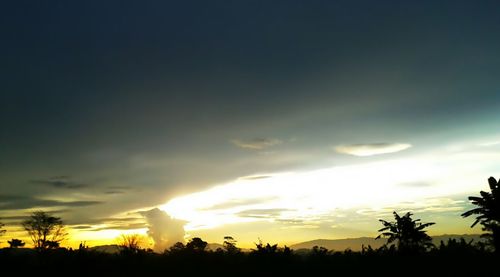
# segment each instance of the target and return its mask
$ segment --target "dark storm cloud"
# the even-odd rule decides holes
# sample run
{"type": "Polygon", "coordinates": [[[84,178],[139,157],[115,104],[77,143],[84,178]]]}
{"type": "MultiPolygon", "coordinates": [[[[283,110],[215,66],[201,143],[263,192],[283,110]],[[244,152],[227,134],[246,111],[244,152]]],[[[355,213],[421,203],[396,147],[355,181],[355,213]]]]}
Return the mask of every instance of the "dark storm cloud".
{"type": "MultiPolygon", "coordinates": [[[[9,12],[3,19],[5,42],[1,47],[8,56],[4,63],[11,77],[3,82],[6,100],[2,112],[15,120],[5,120],[2,125],[10,130],[3,139],[27,147],[20,153],[43,156],[42,146],[55,144],[60,155],[102,147],[114,155],[125,155],[119,149],[140,150],[154,148],[167,137],[172,148],[185,142],[193,133],[276,120],[303,111],[320,111],[348,104],[348,99],[367,98],[376,102],[391,96],[395,99],[431,94],[430,88],[438,89],[444,95],[457,95],[454,87],[441,89],[447,79],[459,80],[467,72],[457,71],[454,62],[487,72],[499,55],[487,61],[483,56],[497,48],[498,41],[492,35],[496,21],[487,16],[495,9],[469,4],[485,13],[481,18],[467,14],[471,11],[463,3],[450,8],[434,7],[431,2],[410,6],[366,2],[362,5],[322,2],[306,4],[299,1],[276,3],[259,2],[253,3],[162,3],[152,6],[126,1],[120,4],[119,13],[116,5],[90,2],[85,4],[66,3],[55,6],[49,3],[40,4],[36,7],[5,7],[9,12]],[[467,50],[474,47],[483,50],[481,56],[468,57],[467,50]],[[33,140],[25,134],[43,129],[49,129],[33,140]],[[28,42],[34,40],[38,43],[36,49],[28,42]],[[348,11],[357,16],[346,16],[348,11]],[[440,74],[441,80],[433,79],[440,74]]],[[[423,107],[418,100],[407,109],[396,112],[410,115],[439,106],[441,99],[434,97],[435,104],[427,101],[423,107]]],[[[470,94],[462,93],[454,101],[463,105],[470,94]]],[[[488,77],[475,72],[467,78],[479,81],[488,77]]],[[[474,90],[476,94],[496,96],[487,90],[474,90]]],[[[489,87],[492,81],[484,80],[483,85],[489,87]]],[[[331,118],[326,111],[322,118],[331,118]]]]}
{"type": "Polygon", "coordinates": [[[10,1],[1,7],[0,28],[2,34],[0,78],[0,194],[28,195],[26,199],[11,200],[4,205],[19,206],[71,204],[37,199],[35,194],[55,191],[62,197],[85,190],[97,189],[108,198],[100,205],[85,206],[86,217],[106,217],[117,213],[161,204],[181,192],[194,191],[256,173],[282,171],[306,166],[319,167],[331,161],[329,147],[343,143],[349,145],[377,141],[409,141],[413,144],[426,135],[461,126],[476,115],[479,122],[492,122],[498,117],[500,54],[498,3],[485,1],[421,1],[406,4],[380,1],[166,1],[146,4],[138,1],[80,1],[23,3],[10,1]],[[76,182],[61,178],[53,180],[39,179],[59,173],[89,178],[76,182]],[[248,157],[258,151],[279,148],[281,152],[269,157],[248,157]],[[278,143],[292,137],[300,137],[296,143],[278,143]],[[118,184],[132,188],[111,188],[118,184]],[[237,147],[256,150],[242,152],[237,147]],[[36,180],[28,185],[24,180],[36,180]]]}
{"type": "Polygon", "coordinates": [[[44,207],[46,208],[51,207],[84,207],[96,205],[103,203],[99,201],[63,201],[53,200],[39,199],[34,197],[11,195],[0,195],[0,210],[11,210],[26,209],[44,207]]]}

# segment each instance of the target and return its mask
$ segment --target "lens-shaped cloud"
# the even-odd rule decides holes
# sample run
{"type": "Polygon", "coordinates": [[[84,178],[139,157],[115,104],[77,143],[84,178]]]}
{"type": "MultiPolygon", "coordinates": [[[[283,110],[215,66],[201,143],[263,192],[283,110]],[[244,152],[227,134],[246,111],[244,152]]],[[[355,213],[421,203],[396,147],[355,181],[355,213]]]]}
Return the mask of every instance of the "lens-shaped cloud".
{"type": "Polygon", "coordinates": [[[335,151],[339,153],[352,155],[357,156],[370,156],[384,154],[393,153],[405,150],[411,147],[411,144],[403,143],[371,143],[369,144],[362,144],[340,145],[335,147],[335,151]]]}
{"type": "Polygon", "coordinates": [[[240,148],[252,150],[260,150],[274,146],[284,143],[281,140],[273,138],[255,138],[251,140],[241,140],[237,139],[231,140],[231,143],[240,148]]]}

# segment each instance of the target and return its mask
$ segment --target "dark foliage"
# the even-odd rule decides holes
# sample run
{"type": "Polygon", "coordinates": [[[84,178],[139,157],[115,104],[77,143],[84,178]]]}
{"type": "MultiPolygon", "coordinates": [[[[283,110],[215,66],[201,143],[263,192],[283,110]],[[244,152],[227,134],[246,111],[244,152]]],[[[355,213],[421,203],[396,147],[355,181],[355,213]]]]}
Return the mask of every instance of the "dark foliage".
{"type": "Polygon", "coordinates": [[[205,251],[206,246],[207,248],[208,243],[202,240],[201,238],[195,237],[196,238],[192,238],[186,245],[186,250],[193,252],[201,252],[205,251]]]}
{"type": "Polygon", "coordinates": [[[10,248],[17,248],[25,246],[25,242],[21,241],[23,240],[15,239],[11,239],[8,243],[10,248]]]}
{"type": "Polygon", "coordinates": [[[478,206],[462,214],[463,217],[476,216],[475,220],[471,226],[472,227],[479,223],[482,225],[482,229],[487,232],[484,236],[488,238],[491,246],[495,249],[496,252],[500,254],[500,180],[497,181],[493,176],[488,179],[489,187],[491,192],[480,191],[480,196],[471,196],[468,198],[474,206],[478,206]]]}
{"type": "Polygon", "coordinates": [[[401,217],[395,212],[393,212],[395,220],[394,222],[390,222],[383,220],[378,220],[385,226],[377,231],[381,232],[381,234],[375,238],[377,239],[384,237],[388,238],[387,244],[390,244],[397,241],[397,247],[398,251],[405,253],[425,252],[428,248],[433,247],[432,238],[426,234],[425,228],[435,224],[436,223],[419,223],[420,219],[413,220],[411,217],[413,214],[409,212],[401,217]]]}
{"type": "Polygon", "coordinates": [[[266,243],[259,242],[257,248],[250,252],[240,252],[233,254],[223,251],[206,251],[190,250],[178,243],[162,254],[145,251],[133,255],[109,254],[92,251],[84,246],[74,251],[61,248],[38,252],[24,249],[0,249],[0,267],[5,268],[16,268],[25,274],[38,273],[36,274],[48,273],[52,276],[146,276],[156,274],[163,276],[301,276],[324,275],[341,276],[348,275],[357,276],[361,274],[371,276],[384,271],[384,276],[400,276],[401,272],[408,272],[412,269],[424,272],[431,272],[435,275],[452,276],[476,276],[483,274],[487,276],[495,276],[496,270],[492,267],[476,267],[475,264],[493,264],[498,258],[479,244],[460,240],[449,240],[428,252],[411,255],[402,255],[393,247],[386,246],[376,249],[369,246],[358,252],[348,250],[342,251],[332,251],[317,246],[306,253],[298,254],[288,248],[266,243]]]}
{"type": "Polygon", "coordinates": [[[6,231],[5,229],[1,229],[5,226],[4,224],[0,222],[0,236],[4,234],[6,231]]]}

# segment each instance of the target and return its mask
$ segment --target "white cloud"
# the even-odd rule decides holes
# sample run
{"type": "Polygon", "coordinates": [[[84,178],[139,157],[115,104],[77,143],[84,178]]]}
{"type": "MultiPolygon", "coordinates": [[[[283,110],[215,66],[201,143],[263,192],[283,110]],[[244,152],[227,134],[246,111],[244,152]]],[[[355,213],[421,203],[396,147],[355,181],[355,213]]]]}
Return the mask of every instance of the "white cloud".
{"type": "Polygon", "coordinates": [[[185,234],[184,227],[185,221],[174,219],[169,216],[165,211],[162,211],[157,208],[146,211],[139,213],[145,217],[148,224],[148,230],[147,234],[153,239],[155,244],[154,247],[155,251],[160,252],[177,242],[183,242],[185,234]]]}
{"type": "Polygon", "coordinates": [[[370,144],[362,144],[342,145],[335,147],[335,151],[339,153],[347,154],[357,156],[368,156],[384,154],[399,152],[409,148],[413,145],[405,143],[372,143],[370,144]]]}
{"type": "Polygon", "coordinates": [[[237,139],[231,140],[231,144],[232,143],[238,147],[245,149],[256,150],[260,150],[274,146],[284,143],[281,140],[273,138],[254,138],[256,139],[248,140],[241,140],[237,139]]]}

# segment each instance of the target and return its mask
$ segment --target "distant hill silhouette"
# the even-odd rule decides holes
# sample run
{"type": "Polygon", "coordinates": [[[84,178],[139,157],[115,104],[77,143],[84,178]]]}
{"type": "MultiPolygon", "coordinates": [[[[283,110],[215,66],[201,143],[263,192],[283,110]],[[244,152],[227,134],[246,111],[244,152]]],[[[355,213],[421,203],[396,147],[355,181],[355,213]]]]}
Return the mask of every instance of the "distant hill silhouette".
{"type": "Polygon", "coordinates": [[[99,252],[111,254],[116,254],[120,252],[120,246],[116,245],[112,244],[114,245],[102,245],[91,247],[89,249],[90,251],[94,251],[99,252]]]}
{"type": "Polygon", "coordinates": [[[215,251],[219,248],[224,249],[223,245],[219,243],[208,243],[206,249],[208,250],[215,251]]]}
{"type": "MultiPolygon", "coordinates": [[[[349,248],[354,251],[360,251],[362,246],[363,245],[368,246],[369,244],[373,248],[378,248],[384,245],[387,241],[387,239],[381,239],[375,240],[375,238],[369,237],[361,237],[359,238],[335,239],[320,239],[298,243],[290,246],[290,248],[294,250],[305,249],[310,249],[315,246],[325,247],[330,250],[342,251],[349,248]]],[[[482,240],[479,234],[472,235],[444,235],[436,236],[432,237],[434,245],[439,245],[440,241],[446,242],[450,239],[457,239],[464,238],[468,242],[472,240],[475,242],[482,240]]]]}

